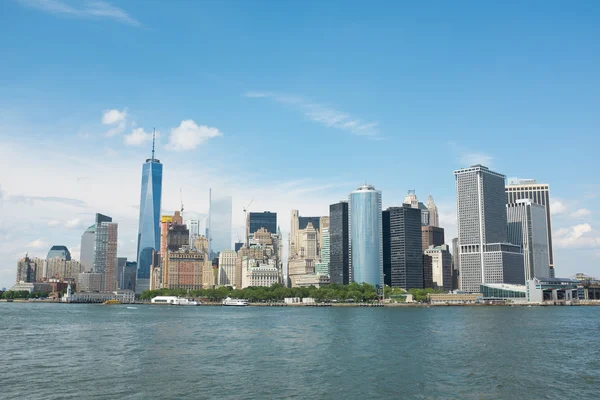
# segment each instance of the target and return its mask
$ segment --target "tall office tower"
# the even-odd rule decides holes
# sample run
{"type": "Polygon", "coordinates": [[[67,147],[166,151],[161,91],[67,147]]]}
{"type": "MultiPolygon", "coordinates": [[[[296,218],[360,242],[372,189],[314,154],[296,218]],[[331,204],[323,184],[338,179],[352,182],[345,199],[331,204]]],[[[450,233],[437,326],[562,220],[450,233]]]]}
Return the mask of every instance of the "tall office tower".
{"type": "Polygon", "coordinates": [[[47,259],[55,258],[59,258],[66,261],[70,261],[71,260],[71,256],[70,252],[66,246],[62,245],[54,245],[50,250],[47,255],[47,259]]]}
{"type": "Polygon", "coordinates": [[[288,257],[292,258],[296,257],[316,259],[319,254],[320,243],[321,237],[320,228],[321,217],[304,217],[300,216],[298,210],[291,210],[291,219],[288,257]],[[312,233],[315,233],[314,240],[315,249],[313,249],[313,243],[311,242],[309,250],[305,241],[307,238],[307,230],[310,230],[310,241],[313,237],[312,233]]]}
{"type": "Polygon", "coordinates": [[[555,277],[554,266],[554,260],[552,236],[551,211],[550,206],[550,193],[548,184],[538,184],[535,180],[527,179],[515,179],[508,182],[510,183],[505,188],[507,196],[507,204],[512,204],[521,199],[530,199],[534,203],[545,206],[547,225],[548,247],[549,269],[550,267],[549,277],[555,277]]]}
{"type": "Polygon", "coordinates": [[[550,276],[547,225],[546,211],[544,206],[536,203],[529,199],[516,200],[515,203],[507,204],[508,238],[510,242],[521,246],[524,254],[524,265],[525,281],[535,278],[545,278],[550,276]]]}
{"type": "Polygon", "coordinates": [[[47,255],[46,260],[46,269],[45,273],[43,277],[48,278],[63,279],[67,274],[67,262],[71,261],[71,255],[67,247],[63,245],[54,245],[50,250],[47,255]]]}
{"type": "Polygon", "coordinates": [[[219,270],[218,279],[218,285],[223,286],[234,286],[236,279],[235,272],[236,274],[236,267],[237,253],[232,250],[225,250],[220,253],[219,258],[219,262],[218,266],[219,270]]]}
{"type": "Polygon", "coordinates": [[[322,227],[321,232],[321,247],[320,251],[321,257],[321,261],[315,264],[315,273],[325,275],[329,275],[330,273],[330,226],[326,227],[322,227]]]}
{"type": "Polygon", "coordinates": [[[365,184],[361,186],[356,190],[350,193],[348,210],[349,216],[349,238],[350,278],[352,282],[365,283],[382,286],[383,284],[382,217],[382,197],[381,192],[376,190],[373,186],[365,184]]]}
{"type": "Polygon", "coordinates": [[[232,197],[216,193],[209,189],[209,204],[210,204],[208,221],[209,239],[211,258],[216,257],[221,251],[233,248],[232,247],[232,197]]]}
{"type": "Polygon", "coordinates": [[[34,258],[30,258],[30,260],[33,264],[34,280],[33,282],[39,282],[43,281],[43,277],[45,276],[45,268],[46,260],[38,257],[32,257],[34,258]]]}
{"type": "Polygon", "coordinates": [[[338,203],[330,205],[330,213],[329,217],[330,223],[329,237],[330,249],[330,260],[329,264],[330,278],[331,283],[335,283],[345,285],[349,284],[349,229],[348,206],[348,202],[342,201],[338,203]]]}
{"type": "Polygon", "coordinates": [[[430,226],[439,227],[439,216],[438,209],[431,195],[429,195],[427,204],[427,208],[429,212],[429,224],[430,226]]]}
{"type": "Polygon", "coordinates": [[[151,266],[153,262],[154,252],[159,250],[160,242],[160,227],[159,223],[161,206],[163,165],[155,157],[154,137],[153,135],[152,157],[145,162],[142,169],[141,192],[140,201],[139,224],[137,247],[137,264],[138,270],[136,286],[138,292],[149,289],[151,266]]]}
{"type": "Polygon", "coordinates": [[[423,203],[418,201],[415,190],[409,190],[402,204],[408,204],[412,208],[421,210],[421,222],[424,227],[430,225],[430,214],[429,210],[423,203]]]}
{"type": "Polygon", "coordinates": [[[136,278],[137,274],[137,262],[131,262],[127,261],[124,266],[119,281],[119,288],[122,290],[131,290],[135,291],[136,278]]]}
{"type": "Polygon", "coordinates": [[[111,291],[115,290],[118,282],[117,269],[118,266],[117,255],[118,224],[113,222],[111,218],[100,214],[96,214],[96,227],[95,238],[94,261],[94,272],[103,274],[104,280],[103,286],[105,291],[111,291]]]}
{"type": "Polygon", "coordinates": [[[479,292],[481,283],[501,283],[524,284],[523,257],[520,246],[507,243],[506,196],[504,192],[505,176],[490,170],[486,167],[481,165],[476,165],[471,167],[453,171],[456,179],[457,203],[457,216],[459,253],[460,257],[459,274],[461,290],[474,293],[479,292]]]}
{"type": "Polygon", "coordinates": [[[421,226],[422,238],[422,251],[428,250],[430,246],[442,246],[445,242],[444,229],[439,227],[430,225],[430,226],[421,226]]]}
{"type": "MultiPolygon", "coordinates": [[[[196,237],[200,236],[200,221],[198,220],[189,220],[184,223],[188,226],[188,228],[190,233],[190,237],[189,242],[191,245],[193,243],[196,237]]],[[[161,218],[161,222],[162,224],[162,220],[161,218]]]]}
{"type": "Polygon", "coordinates": [[[124,268],[127,262],[127,258],[125,257],[117,257],[117,288],[122,290],[122,285],[121,287],[123,272],[124,268]]]}
{"type": "Polygon", "coordinates": [[[23,258],[18,261],[16,279],[16,283],[23,282],[29,283],[36,282],[36,265],[33,260],[29,258],[27,254],[23,258]]]}
{"type": "Polygon", "coordinates": [[[81,267],[82,271],[89,272],[93,270],[93,263],[95,240],[95,225],[92,225],[82,234],[81,241],[80,259],[81,267]]]}
{"type": "Polygon", "coordinates": [[[189,246],[189,231],[186,225],[173,224],[169,228],[167,234],[167,252],[172,251],[176,251],[185,246],[189,246]]]}
{"type": "Polygon", "coordinates": [[[383,268],[385,276],[385,283],[390,286],[406,289],[419,288],[424,288],[424,273],[421,224],[421,214],[419,210],[404,203],[402,207],[391,207],[382,212],[383,242],[383,268]]]}
{"type": "Polygon", "coordinates": [[[432,246],[427,250],[425,252],[425,256],[431,260],[432,266],[432,288],[441,289],[447,292],[452,290],[452,258],[447,245],[444,244],[440,246],[432,246]]]}
{"type": "Polygon", "coordinates": [[[453,290],[460,289],[459,284],[459,255],[458,238],[453,238],[452,241],[452,280],[453,278],[452,288],[453,290]]]}
{"type": "Polygon", "coordinates": [[[248,238],[261,228],[265,228],[268,232],[273,233],[277,233],[277,213],[273,213],[269,211],[261,212],[250,212],[247,214],[246,231],[246,238],[248,238]]]}
{"type": "Polygon", "coordinates": [[[244,242],[236,242],[234,245],[234,249],[236,253],[244,246],[244,242]]]}

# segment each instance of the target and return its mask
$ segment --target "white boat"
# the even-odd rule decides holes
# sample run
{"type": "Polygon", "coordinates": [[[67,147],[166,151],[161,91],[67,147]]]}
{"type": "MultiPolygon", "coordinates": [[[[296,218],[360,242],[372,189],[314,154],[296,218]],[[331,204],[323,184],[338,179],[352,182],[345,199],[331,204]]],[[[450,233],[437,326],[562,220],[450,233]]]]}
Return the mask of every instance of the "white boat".
{"type": "Polygon", "coordinates": [[[222,301],[224,302],[222,304],[225,306],[248,306],[248,300],[242,299],[233,299],[229,297],[222,301]]]}
{"type": "Polygon", "coordinates": [[[191,306],[197,306],[201,304],[199,301],[192,300],[175,296],[158,296],[151,299],[151,304],[168,304],[172,305],[191,306]]]}

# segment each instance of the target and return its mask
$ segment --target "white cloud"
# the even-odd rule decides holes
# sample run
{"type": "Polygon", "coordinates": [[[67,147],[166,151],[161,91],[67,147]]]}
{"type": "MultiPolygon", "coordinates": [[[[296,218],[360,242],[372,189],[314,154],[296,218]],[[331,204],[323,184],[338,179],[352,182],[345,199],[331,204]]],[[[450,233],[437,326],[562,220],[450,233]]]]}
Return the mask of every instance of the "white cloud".
{"type": "Polygon", "coordinates": [[[243,95],[248,98],[269,98],[279,103],[291,105],[303,113],[305,117],[312,121],[328,127],[348,131],[358,136],[363,136],[376,139],[379,138],[378,133],[378,122],[365,122],[347,113],[338,110],[328,105],[311,102],[299,96],[289,95],[284,95],[271,92],[248,92],[243,95]]]}
{"type": "Polygon", "coordinates": [[[590,215],[591,213],[591,211],[587,209],[583,208],[580,208],[569,215],[573,218],[582,218],[590,215]]]}
{"type": "Polygon", "coordinates": [[[32,248],[37,249],[42,248],[49,247],[49,245],[45,240],[44,238],[39,238],[41,239],[37,239],[31,242],[26,245],[27,248],[32,248]]]}
{"type": "Polygon", "coordinates": [[[600,238],[588,223],[580,224],[571,227],[559,229],[554,235],[554,242],[558,248],[593,248],[600,247],[600,238]]]}
{"type": "MultiPolygon", "coordinates": [[[[145,132],[143,128],[136,128],[128,135],[124,135],[124,141],[126,145],[131,146],[139,146],[147,142],[152,141],[153,135],[152,133],[145,132]]],[[[158,137],[159,132],[156,132],[156,136],[158,137]]]]}
{"type": "Polygon", "coordinates": [[[205,141],[211,138],[222,136],[222,133],[216,128],[210,127],[203,125],[198,126],[193,120],[183,120],[179,126],[179,127],[171,129],[169,140],[168,148],[172,150],[178,151],[193,150],[205,141]]]}
{"type": "Polygon", "coordinates": [[[461,155],[459,159],[461,164],[466,166],[479,165],[477,164],[483,165],[489,167],[491,166],[494,158],[490,155],[480,152],[469,152],[461,155]]]}
{"type": "Polygon", "coordinates": [[[125,108],[122,112],[116,109],[110,109],[104,111],[102,117],[102,124],[109,125],[116,124],[116,123],[125,121],[127,117],[127,112],[125,108]]]}
{"type": "Polygon", "coordinates": [[[48,221],[47,225],[50,227],[55,227],[61,224],[61,222],[57,220],[52,220],[48,221]]]}
{"type": "Polygon", "coordinates": [[[19,0],[19,2],[29,7],[53,14],[77,18],[103,18],[110,19],[133,26],[140,27],[141,23],[130,16],[127,12],[104,1],[87,1],[83,3],[73,3],[78,6],[76,7],[59,0],[19,0]]]}
{"type": "Polygon", "coordinates": [[[550,204],[550,209],[551,215],[558,215],[567,212],[567,208],[563,202],[561,200],[557,199],[551,199],[550,204]]]}

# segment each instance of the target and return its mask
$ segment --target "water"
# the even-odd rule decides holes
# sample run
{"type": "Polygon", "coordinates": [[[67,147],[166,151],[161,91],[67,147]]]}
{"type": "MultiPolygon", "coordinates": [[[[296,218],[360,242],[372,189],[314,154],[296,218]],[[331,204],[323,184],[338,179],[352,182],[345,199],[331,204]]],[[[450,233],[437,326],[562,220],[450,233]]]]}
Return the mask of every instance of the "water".
{"type": "Polygon", "coordinates": [[[600,387],[600,307],[462,307],[388,309],[342,308],[257,308],[140,306],[135,310],[123,306],[0,303],[0,354],[3,364],[0,374],[0,397],[4,399],[239,399],[533,399],[598,398],[600,387]]]}

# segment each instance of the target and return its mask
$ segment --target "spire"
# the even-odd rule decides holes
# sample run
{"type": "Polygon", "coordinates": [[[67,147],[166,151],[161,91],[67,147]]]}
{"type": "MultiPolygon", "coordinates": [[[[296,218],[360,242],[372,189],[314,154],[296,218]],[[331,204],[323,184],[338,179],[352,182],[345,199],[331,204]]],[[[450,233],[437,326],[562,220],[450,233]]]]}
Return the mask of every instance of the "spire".
{"type": "Polygon", "coordinates": [[[153,136],[152,153],[152,161],[156,160],[155,159],[155,128],[153,128],[153,136]]]}

